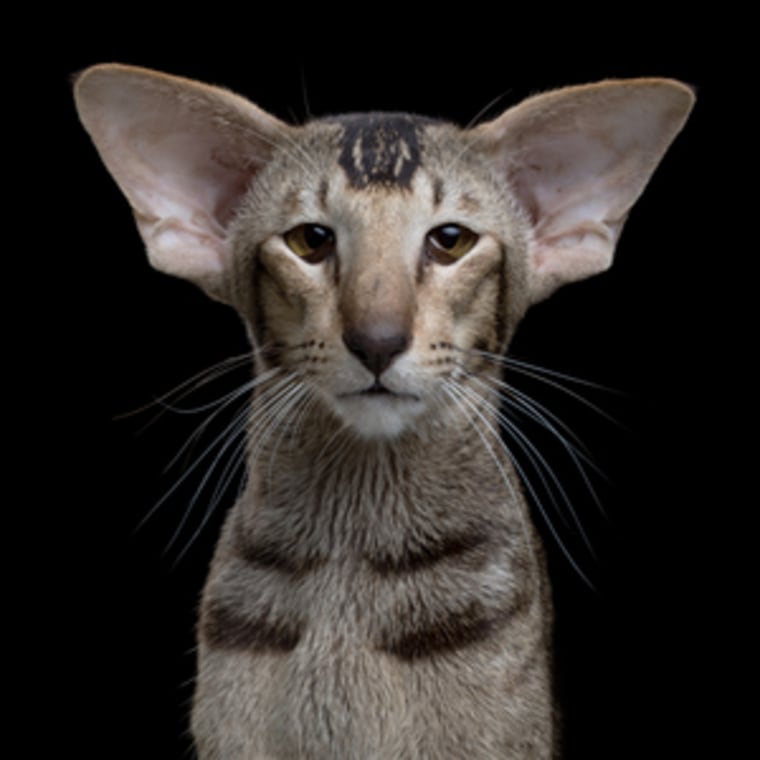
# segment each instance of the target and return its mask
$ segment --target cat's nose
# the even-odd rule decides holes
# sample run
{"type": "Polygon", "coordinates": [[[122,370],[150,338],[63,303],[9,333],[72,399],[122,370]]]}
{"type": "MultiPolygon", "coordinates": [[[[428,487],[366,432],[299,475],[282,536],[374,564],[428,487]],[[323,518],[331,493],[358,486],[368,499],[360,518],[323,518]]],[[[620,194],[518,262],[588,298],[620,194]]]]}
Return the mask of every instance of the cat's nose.
{"type": "Polygon", "coordinates": [[[378,378],[388,368],[395,358],[405,351],[410,345],[410,335],[397,324],[380,320],[364,327],[347,327],[343,334],[343,341],[350,352],[371,372],[378,378]]]}

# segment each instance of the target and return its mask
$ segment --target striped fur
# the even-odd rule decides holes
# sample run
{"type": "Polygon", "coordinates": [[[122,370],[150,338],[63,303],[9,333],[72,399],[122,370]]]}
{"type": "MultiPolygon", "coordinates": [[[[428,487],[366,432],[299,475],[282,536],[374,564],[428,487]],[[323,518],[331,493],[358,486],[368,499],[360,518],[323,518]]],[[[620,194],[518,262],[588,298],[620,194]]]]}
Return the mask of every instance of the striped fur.
{"type": "Polygon", "coordinates": [[[226,90],[132,67],[105,64],[81,75],[75,93],[81,119],[132,207],[151,262],[161,270],[191,280],[240,313],[253,341],[257,380],[248,420],[248,477],[245,490],[227,517],[203,596],[199,628],[199,665],[191,728],[201,760],[550,760],[557,751],[550,669],[552,608],[542,553],[508,452],[499,439],[500,359],[527,308],[560,286],[608,268],[624,219],[688,114],[693,98],[687,87],[669,80],[645,79],[573,87],[532,98],[471,130],[404,114],[353,114],[292,128],[226,90]]]}
{"type": "Polygon", "coordinates": [[[477,503],[464,476],[481,465],[451,468],[452,457],[475,457],[482,444],[473,430],[430,453],[418,436],[393,444],[362,441],[319,416],[278,452],[288,460],[288,481],[278,488],[262,479],[229,515],[206,588],[200,627],[200,674],[193,722],[203,757],[249,757],[231,748],[254,735],[263,757],[364,758],[509,757],[513,746],[524,746],[515,757],[550,757],[552,751],[548,592],[537,543],[525,521],[524,504],[506,508],[503,478],[494,470],[479,477],[477,503]],[[330,432],[337,453],[315,469],[309,465],[319,457],[312,429],[330,432]],[[246,697],[239,704],[223,698],[244,688],[246,697]],[[220,715],[225,715],[223,732],[213,728],[220,715]],[[413,477],[423,451],[425,469],[413,477]],[[294,468],[295,451],[303,465],[294,468]]]}

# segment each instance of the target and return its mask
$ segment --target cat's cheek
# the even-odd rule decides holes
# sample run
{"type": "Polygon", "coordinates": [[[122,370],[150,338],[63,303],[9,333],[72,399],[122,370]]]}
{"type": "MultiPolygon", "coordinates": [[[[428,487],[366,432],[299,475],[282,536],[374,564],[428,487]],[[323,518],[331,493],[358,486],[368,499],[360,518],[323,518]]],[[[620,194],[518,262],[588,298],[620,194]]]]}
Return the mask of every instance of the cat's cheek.
{"type": "MultiPolygon", "coordinates": [[[[266,313],[269,321],[274,321],[281,326],[290,324],[291,332],[297,332],[307,325],[312,329],[334,298],[334,290],[322,267],[314,266],[299,260],[292,254],[288,252],[281,241],[274,239],[264,244],[259,251],[260,277],[260,290],[262,294],[266,291],[270,295],[263,306],[266,313]]],[[[290,343],[299,342],[292,333],[286,342],[290,343]]]]}
{"type": "Polygon", "coordinates": [[[447,283],[448,305],[456,320],[468,314],[481,304],[494,283],[498,286],[502,277],[502,272],[505,265],[505,253],[497,240],[491,238],[482,241],[480,249],[461,261],[456,269],[446,273],[449,279],[447,283]]]}
{"type": "Polygon", "coordinates": [[[301,258],[290,249],[281,236],[274,236],[263,242],[258,251],[258,263],[267,270],[271,276],[279,280],[285,289],[302,291],[307,296],[317,290],[321,290],[334,283],[334,277],[328,274],[326,267],[321,263],[311,263],[305,258],[301,258]]]}

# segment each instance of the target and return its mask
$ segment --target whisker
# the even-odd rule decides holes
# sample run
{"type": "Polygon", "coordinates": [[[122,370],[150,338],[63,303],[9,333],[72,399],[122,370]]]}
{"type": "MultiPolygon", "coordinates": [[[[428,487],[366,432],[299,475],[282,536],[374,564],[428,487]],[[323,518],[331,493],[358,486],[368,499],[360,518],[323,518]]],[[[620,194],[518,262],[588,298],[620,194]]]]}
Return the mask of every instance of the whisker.
{"type": "MultiPolygon", "coordinates": [[[[302,385],[302,398],[297,401],[298,405],[291,419],[283,427],[283,431],[275,445],[275,451],[279,448],[280,440],[287,434],[290,441],[291,450],[297,443],[304,426],[304,421],[308,418],[308,414],[317,402],[318,397],[318,393],[312,386],[302,385]]],[[[270,458],[269,476],[271,479],[271,460],[270,458]]]]}
{"type": "Polygon", "coordinates": [[[195,429],[188,437],[185,442],[163,469],[163,474],[167,473],[179,464],[180,460],[184,457],[189,458],[193,449],[213,422],[233,403],[243,395],[247,395],[253,389],[253,383],[249,382],[240,388],[226,396],[223,403],[219,405],[217,409],[199,424],[195,429]]]}
{"type": "MultiPolygon", "coordinates": [[[[561,495],[565,495],[564,489],[556,477],[543,456],[520,428],[495,406],[485,399],[472,388],[462,384],[461,390],[475,402],[493,414],[499,423],[501,428],[505,430],[526,455],[533,466],[554,503],[552,490],[544,475],[544,471],[549,473],[550,478],[561,495]]],[[[469,377],[473,381],[477,381],[477,378],[469,377]]],[[[490,389],[483,384],[486,391],[490,389]]]]}
{"type": "MultiPolygon", "coordinates": [[[[465,392],[465,387],[446,381],[443,387],[449,391],[453,390],[457,392],[462,403],[466,404],[473,412],[500,444],[528,490],[543,520],[560,550],[565,558],[585,583],[594,591],[595,587],[586,574],[580,567],[554,525],[536,491],[530,478],[528,478],[518,459],[516,459],[504,442],[491,422],[483,415],[478,406],[486,406],[490,412],[497,416],[498,412],[491,404],[477,394],[480,401],[476,403],[465,392]]],[[[503,477],[507,478],[501,464],[478,426],[473,424],[471,419],[471,423],[480,436],[485,446],[489,449],[489,453],[497,464],[503,477]]],[[[526,525],[524,529],[527,537],[529,533],[526,525]]],[[[514,488],[510,491],[514,494],[514,488]]]]}
{"type": "Polygon", "coordinates": [[[275,429],[279,428],[279,433],[270,450],[267,471],[267,481],[270,491],[275,460],[284,436],[289,431],[296,420],[300,418],[300,414],[308,407],[314,395],[313,391],[299,382],[294,388],[294,393],[284,402],[285,406],[278,411],[271,421],[271,426],[275,429]],[[292,415],[292,419],[285,421],[292,415]]]}
{"type": "MultiPolygon", "coordinates": [[[[479,145],[485,137],[480,134],[474,136],[472,132],[468,132],[468,139],[463,139],[463,145],[456,155],[452,158],[447,168],[447,173],[452,174],[456,173],[456,165],[463,157],[467,153],[479,145]]],[[[479,113],[476,118],[480,117],[479,113]]],[[[488,107],[490,108],[490,103],[488,107]]]]}
{"type": "Polygon", "coordinates": [[[279,373],[279,369],[275,368],[264,372],[210,405],[209,408],[218,407],[214,413],[210,415],[198,426],[164,469],[164,473],[170,471],[185,453],[202,435],[215,419],[229,406],[241,396],[250,394],[255,388],[266,382],[279,373]]]}
{"type": "Polygon", "coordinates": [[[326,441],[322,447],[315,461],[315,469],[319,470],[324,467],[328,467],[332,461],[339,460],[343,451],[349,448],[353,443],[355,439],[353,431],[340,419],[334,432],[326,441]],[[338,439],[338,446],[333,445],[338,439]]]}
{"type": "MultiPolygon", "coordinates": [[[[486,376],[487,381],[500,389],[500,397],[507,407],[523,414],[553,434],[577,465],[580,472],[585,475],[585,470],[579,460],[581,460],[605,481],[609,482],[606,474],[594,461],[588,448],[563,420],[545,406],[514,386],[497,378],[486,376]]],[[[484,381],[473,376],[474,380],[480,384],[484,381]]],[[[600,509],[602,504],[596,500],[600,509]]],[[[589,483],[589,489],[594,492],[589,483]]]]}
{"type": "Polygon", "coordinates": [[[245,435],[241,435],[240,431],[236,431],[232,436],[238,438],[238,443],[229,459],[209,500],[208,505],[202,518],[195,530],[173,563],[173,567],[176,567],[194,544],[205,529],[213,515],[218,509],[224,495],[235,477],[238,470],[243,468],[244,474],[239,489],[239,494],[245,486],[245,454],[247,442],[245,435]]]}
{"type": "MultiPolygon", "coordinates": [[[[516,489],[505,469],[503,464],[483,431],[473,418],[472,413],[483,423],[505,453],[510,462],[514,462],[514,459],[501,438],[490,423],[482,414],[462,393],[460,386],[450,380],[443,380],[442,389],[456,405],[480,439],[484,447],[496,466],[505,485],[511,497],[516,500],[520,500],[516,489]]],[[[526,541],[530,544],[531,538],[531,533],[526,522],[526,518],[521,509],[519,513],[519,518],[526,541]]],[[[533,556],[534,572],[537,576],[537,570],[533,556]]]]}
{"type": "Polygon", "coordinates": [[[573,399],[623,431],[629,432],[626,426],[603,409],[576,391],[562,384],[559,380],[581,385],[601,391],[621,396],[628,395],[623,392],[589,381],[542,367],[509,357],[475,349],[471,350],[459,349],[465,353],[478,355],[497,365],[501,366],[533,379],[557,390],[573,399]]]}
{"type": "Polygon", "coordinates": [[[501,358],[505,364],[517,370],[524,370],[526,374],[531,373],[535,373],[540,376],[536,379],[543,379],[540,375],[545,375],[576,384],[581,385],[611,394],[623,397],[627,397],[628,394],[621,390],[592,381],[545,367],[522,359],[518,359],[511,355],[503,355],[501,358]]]}
{"type": "MultiPolygon", "coordinates": [[[[236,415],[233,421],[225,430],[223,434],[226,440],[217,453],[207,470],[188,505],[182,518],[176,528],[166,548],[165,553],[170,551],[178,539],[188,521],[190,516],[198,502],[200,497],[222,458],[228,450],[245,430],[248,405],[247,401],[236,415]]],[[[191,540],[180,553],[175,561],[175,566],[180,561],[207,522],[208,517],[213,510],[207,508],[206,517],[193,535],[191,540]]]]}
{"type": "MultiPolygon", "coordinates": [[[[169,488],[150,510],[144,518],[139,523],[135,531],[141,530],[144,526],[169,499],[188,479],[214,450],[227,436],[231,426],[228,425],[204,450],[192,463],[190,463],[184,473],[178,479],[171,488],[169,488]]],[[[275,384],[275,388],[279,388],[288,383],[287,377],[275,384]]],[[[262,395],[272,392],[272,389],[266,389],[262,395]]]]}
{"type": "MultiPolygon", "coordinates": [[[[234,435],[238,437],[238,443],[227,462],[217,481],[214,491],[209,500],[208,515],[212,514],[220,504],[224,495],[234,480],[238,471],[242,469],[243,473],[238,489],[238,497],[244,488],[247,480],[246,460],[245,456],[247,445],[247,438],[245,434],[247,423],[246,418],[242,434],[236,431],[234,435]]],[[[201,529],[206,525],[207,517],[201,525],[201,529]]]]}
{"type": "Polygon", "coordinates": [[[479,356],[484,358],[495,364],[506,365],[518,371],[525,370],[525,374],[529,374],[542,382],[545,375],[571,383],[588,387],[611,394],[625,397],[629,396],[626,392],[593,381],[539,365],[523,359],[519,359],[510,354],[499,354],[479,349],[465,349],[455,345],[451,347],[465,354],[479,356]]]}
{"type": "MultiPolygon", "coordinates": [[[[472,388],[463,385],[463,391],[471,395],[474,401],[483,405],[496,414],[497,419],[504,430],[517,444],[526,456],[531,465],[537,474],[557,513],[566,526],[570,527],[560,503],[564,505],[569,513],[576,530],[593,559],[597,559],[595,551],[581,522],[569,496],[562,483],[546,459],[523,431],[504,414],[484,399],[472,388]],[[553,488],[559,495],[561,502],[557,503],[553,488]]],[[[529,479],[522,472],[523,479],[529,479]]],[[[472,378],[476,383],[478,378],[472,378]]]]}
{"type": "Polygon", "coordinates": [[[465,130],[472,129],[481,119],[488,112],[498,103],[510,94],[511,88],[504,91],[491,100],[475,114],[464,127],[465,130]]]}
{"type": "Polygon", "coordinates": [[[254,423],[262,426],[255,436],[255,443],[250,453],[250,462],[257,462],[259,454],[271,436],[277,420],[281,419],[280,414],[285,406],[302,392],[300,384],[293,385],[298,376],[296,372],[291,372],[286,376],[287,386],[273,401],[265,406],[256,406],[250,420],[249,428],[252,439],[254,435],[254,423]]]}
{"type": "Polygon", "coordinates": [[[281,416],[291,408],[293,399],[302,389],[298,386],[292,387],[293,376],[289,375],[272,388],[265,391],[255,405],[253,411],[249,414],[250,405],[246,403],[226,432],[227,439],[208,468],[168,546],[167,551],[174,545],[193,511],[212,476],[230,447],[237,442],[234,452],[226,464],[202,518],[196,529],[175,561],[175,565],[179,563],[200,535],[219,505],[221,497],[230,481],[231,474],[241,464],[248,444],[246,431],[256,423],[263,421],[267,428],[276,427],[281,416]],[[258,402],[268,396],[263,404],[258,402]]]}
{"type": "Polygon", "coordinates": [[[185,410],[175,409],[169,401],[173,398],[178,401],[186,397],[200,388],[222,377],[240,367],[250,363],[252,356],[251,352],[246,353],[225,359],[195,374],[167,392],[132,411],[116,415],[113,421],[118,421],[139,415],[157,406],[161,407],[160,412],[141,429],[144,430],[151,426],[161,416],[167,411],[176,411],[182,414],[185,410]]]}
{"type": "Polygon", "coordinates": [[[497,378],[488,376],[487,380],[499,389],[502,399],[508,406],[521,411],[526,415],[551,431],[571,449],[576,452],[591,466],[596,467],[586,446],[564,421],[547,407],[513,385],[497,378]]]}

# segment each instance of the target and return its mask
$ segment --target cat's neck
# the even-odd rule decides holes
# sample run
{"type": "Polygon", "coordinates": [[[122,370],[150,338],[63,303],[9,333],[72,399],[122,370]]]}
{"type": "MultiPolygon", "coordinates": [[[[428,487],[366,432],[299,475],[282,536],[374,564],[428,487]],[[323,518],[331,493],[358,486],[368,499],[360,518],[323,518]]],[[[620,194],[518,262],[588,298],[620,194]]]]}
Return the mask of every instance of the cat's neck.
{"type": "Polygon", "coordinates": [[[416,541],[437,545],[467,545],[491,533],[504,531],[526,538],[527,512],[513,471],[488,426],[477,428],[461,418],[458,426],[442,424],[440,417],[390,440],[364,440],[343,427],[321,403],[314,403],[300,414],[294,414],[285,431],[279,429],[266,440],[257,439],[256,430],[251,434],[249,480],[247,489],[236,510],[237,533],[250,545],[276,545],[278,556],[284,556],[284,547],[288,545],[291,559],[298,567],[336,557],[379,557],[382,564],[409,555],[416,541]]]}
{"type": "Polygon", "coordinates": [[[503,499],[505,487],[510,490],[511,468],[498,437],[498,422],[492,414],[479,410],[477,417],[453,406],[415,421],[414,426],[399,435],[390,437],[365,438],[348,428],[320,400],[312,399],[280,414],[274,425],[256,425],[256,409],[263,402],[258,394],[253,401],[253,423],[249,430],[248,465],[252,479],[268,489],[298,487],[302,489],[332,479],[361,487],[368,495],[376,485],[395,493],[402,493],[407,485],[423,486],[428,491],[453,488],[463,483],[478,483],[481,489],[497,491],[503,499]]]}

